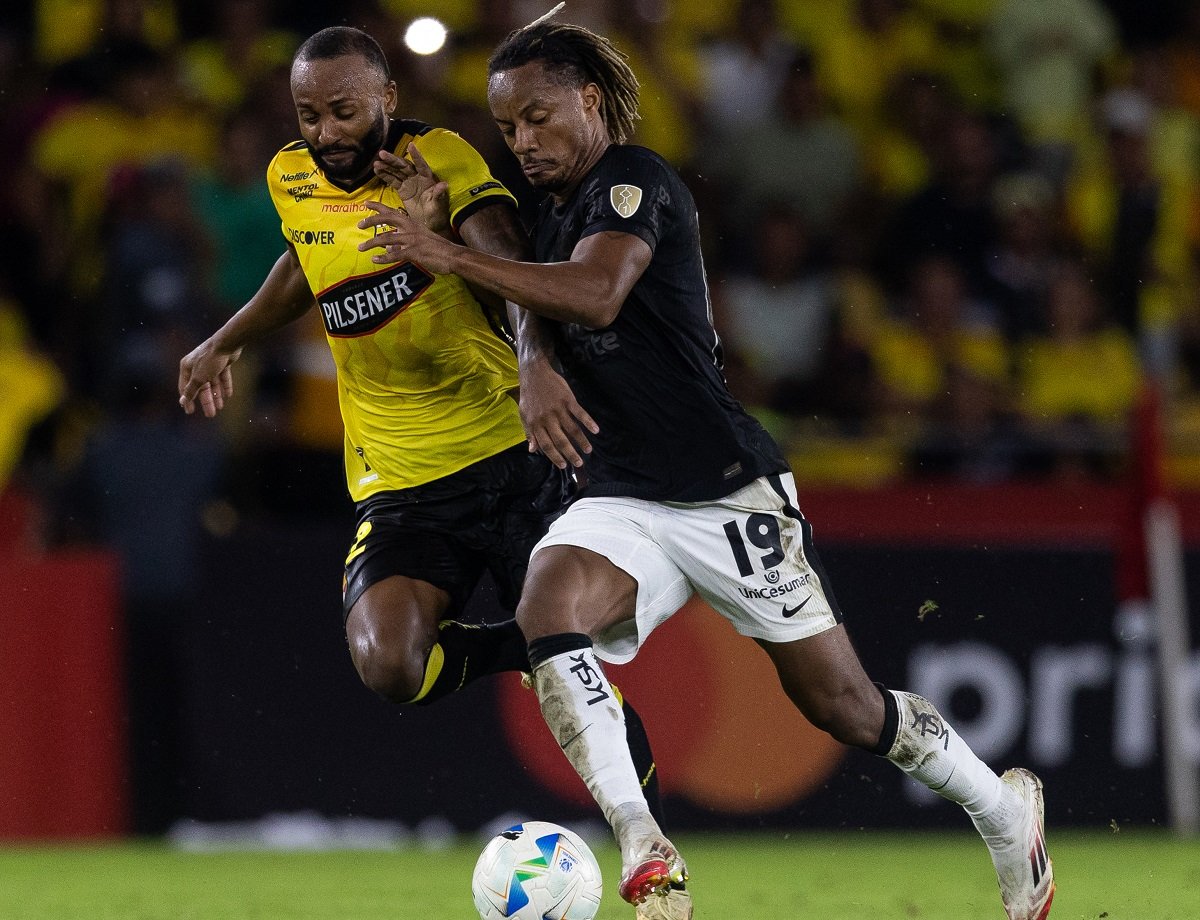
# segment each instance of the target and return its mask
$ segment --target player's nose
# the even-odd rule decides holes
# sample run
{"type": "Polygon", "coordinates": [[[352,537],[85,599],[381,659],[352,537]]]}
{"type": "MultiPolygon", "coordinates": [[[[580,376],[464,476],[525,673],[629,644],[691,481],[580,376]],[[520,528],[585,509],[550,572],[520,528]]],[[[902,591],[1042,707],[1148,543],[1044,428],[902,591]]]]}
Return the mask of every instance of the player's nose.
{"type": "Polygon", "coordinates": [[[537,149],[536,136],[535,132],[531,126],[526,126],[518,125],[515,127],[513,153],[522,153],[537,149]]]}
{"type": "Polygon", "coordinates": [[[335,119],[324,119],[319,123],[318,140],[317,147],[327,147],[341,140],[342,136],[335,119]]]}

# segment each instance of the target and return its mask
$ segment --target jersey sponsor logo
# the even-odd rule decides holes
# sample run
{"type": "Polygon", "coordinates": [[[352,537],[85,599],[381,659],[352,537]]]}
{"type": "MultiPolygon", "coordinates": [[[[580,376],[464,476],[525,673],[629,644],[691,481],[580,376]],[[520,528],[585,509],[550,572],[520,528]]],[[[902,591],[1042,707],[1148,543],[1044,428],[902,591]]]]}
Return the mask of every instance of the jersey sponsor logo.
{"type": "Polygon", "coordinates": [[[573,323],[570,327],[571,334],[568,341],[572,356],[576,362],[589,363],[617,351],[620,347],[620,341],[617,333],[612,331],[593,332],[573,323]]]}
{"type": "Polygon", "coordinates": [[[473,197],[492,189],[502,188],[501,184],[497,181],[490,181],[474,187],[469,190],[469,195],[473,197]]]}
{"type": "Polygon", "coordinates": [[[354,337],[369,334],[382,326],[405,309],[433,283],[433,277],[410,262],[388,267],[384,272],[347,279],[319,294],[317,298],[327,332],[333,337],[354,337]]]}
{"type": "Polygon", "coordinates": [[[314,172],[308,171],[303,171],[305,172],[286,173],[281,176],[281,181],[285,183],[297,182],[301,182],[309,178],[314,175],[314,172]]]}
{"type": "Polygon", "coordinates": [[[642,191],[639,187],[627,184],[614,185],[610,190],[610,202],[618,214],[625,218],[631,217],[638,209],[642,200],[642,191]]]}
{"type": "Polygon", "coordinates": [[[351,213],[369,210],[364,202],[355,202],[353,203],[329,203],[323,204],[321,209],[323,213],[351,213]]]}
{"type": "Polygon", "coordinates": [[[286,190],[288,194],[292,195],[295,201],[299,202],[311,198],[313,193],[318,187],[318,183],[308,183],[303,185],[290,186],[286,190]]]}
{"type": "Polygon", "coordinates": [[[329,245],[335,243],[335,232],[330,230],[313,231],[287,227],[286,233],[289,240],[293,243],[307,245],[329,245]]]}
{"type": "Polygon", "coordinates": [[[805,605],[812,599],[813,595],[811,594],[794,607],[788,607],[786,603],[783,605],[782,616],[785,618],[789,618],[793,617],[802,610],[805,605]]]}
{"type": "Polygon", "coordinates": [[[801,587],[805,580],[804,578],[797,578],[780,585],[764,588],[759,588],[739,586],[738,590],[745,597],[751,599],[769,599],[781,597],[801,587]]]}
{"type": "Polygon", "coordinates": [[[576,677],[585,691],[591,695],[586,701],[588,706],[594,705],[610,698],[609,694],[605,688],[603,680],[599,674],[584,657],[585,653],[581,652],[577,655],[569,655],[569,660],[574,663],[569,667],[569,671],[576,677]]]}

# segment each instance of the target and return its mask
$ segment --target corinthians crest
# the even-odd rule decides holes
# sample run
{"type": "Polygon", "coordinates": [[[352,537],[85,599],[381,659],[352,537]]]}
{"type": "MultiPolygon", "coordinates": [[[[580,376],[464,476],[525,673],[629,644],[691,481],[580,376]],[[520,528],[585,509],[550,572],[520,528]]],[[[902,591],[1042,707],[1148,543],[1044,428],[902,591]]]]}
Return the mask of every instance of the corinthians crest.
{"type": "Polygon", "coordinates": [[[629,218],[637,211],[642,199],[642,190],[636,186],[625,184],[613,186],[610,190],[610,201],[613,207],[619,215],[625,218],[629,218]]]}

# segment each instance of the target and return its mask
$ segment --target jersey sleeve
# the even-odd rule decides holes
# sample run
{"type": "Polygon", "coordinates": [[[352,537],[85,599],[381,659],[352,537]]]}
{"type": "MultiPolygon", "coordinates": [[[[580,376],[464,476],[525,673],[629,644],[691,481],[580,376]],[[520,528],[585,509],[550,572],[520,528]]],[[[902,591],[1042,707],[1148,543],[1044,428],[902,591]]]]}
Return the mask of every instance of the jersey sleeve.
{"type": "Polygon", "coordinates": [[[455,229],[480,208],[501,201],[507,201],[515,206],[515,198],[501,183],[494,178],[482,156],[465,140],[457,134],[446,129],[436,128],[415,138],[414,142],[436,176],[449,184],[449,206],[451,222],[455,229]]]}
{"type": "Polygon", "coordinates": [[[638,235],[654,251],[668,223],[674,201],[672,176],[666,165],[647,151],[634,147],[612,148],[612,155],[606,158],[593,180],[588,182],[583,210],[586,222],[579,238],[599,232],[613,231],[638,235]]]}

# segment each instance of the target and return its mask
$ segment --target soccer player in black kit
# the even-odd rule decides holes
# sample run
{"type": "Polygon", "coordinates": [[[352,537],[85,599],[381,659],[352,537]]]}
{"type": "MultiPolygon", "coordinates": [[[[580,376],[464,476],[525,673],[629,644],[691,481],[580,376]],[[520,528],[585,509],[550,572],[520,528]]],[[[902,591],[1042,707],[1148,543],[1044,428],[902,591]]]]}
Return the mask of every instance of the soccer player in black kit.
{"type": "MultiPolygon", "coordinates": [[[[663,917],[689,917],[691,905],[672,901],[687,876],[684,860],[647,811],[624,740],[619,709],[599,661],[628,662],[650,632],[696,593],[766,650],[788,695],[808,720],[841,742],[875,752],[941,795],[962,805],[989,847],[1009,920],[1045,920],[1055,890],[1044,841],[1041,782],[1027,770],[1013,768],[1000,777],[978,758],[927,699],[872,683],[856,655],[797,502],[794,481],[778,445],[728,392],[721,372],[719,342],[712,326],[694,200],[674,170],[651,150],[625,144],[637,116],[637,80],[610,41],[585,29],[543,19],[509,35],[489,60],[489,104],[496,122],[533,186],[549,193],[534,232],[537,264],[507,260],[456,245],[382,204],[362,223],[385,230],[362,248],[380,248],[376,262],[410,259],[435,272],[452,272],[556,323],[554,351],[580,404],[599,425],[588,430],[562,415],[528,427],[530,447],[578,468],[581,487],[570,507],[535,548],[518,613],[544,718],[611,824],[623,857],[620,894],[626,901],[661,903],[663,917]]],[[[536,349],[521,349],[521,360],[543,360],[536,349]]]]}

